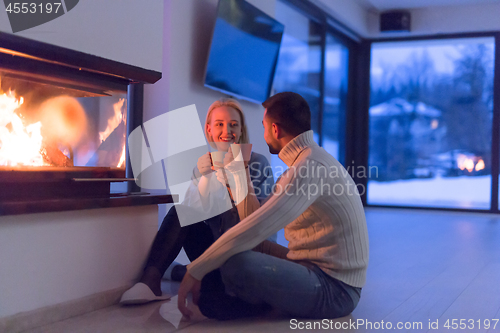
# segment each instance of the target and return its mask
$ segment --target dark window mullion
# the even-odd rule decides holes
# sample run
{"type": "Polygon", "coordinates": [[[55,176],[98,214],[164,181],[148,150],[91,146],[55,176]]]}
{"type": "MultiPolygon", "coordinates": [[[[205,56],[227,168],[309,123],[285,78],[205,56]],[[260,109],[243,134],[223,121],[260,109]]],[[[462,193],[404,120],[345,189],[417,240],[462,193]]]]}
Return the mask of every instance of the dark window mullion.
{"type": "Polygon", "coordinates": [[[345,121],[345,135],[343,139],[344,143],[344,165],[353,165],[356,158],[356,150],[353,144],[353,138],[355,134],[355,114],[357,106],[356,105],[355,97],[358,93],[357,86],[353,83],[357,82],[356,76],[359,57],[359,51],[360,45],[349,47],[348,66],[348,79],[346,100],[345,121]]]}
{"type": "MultiPolygon", "coordinates": [[[[359,45],[355,71],[355,76],[353,84],[357,87],[354,93],[354,107],[350,124],[350,130],[351,134],[349,138],[352,142],[351,146],[353,159],[355,168],[364,167],[368,173],[369,167],[369,119],[370,97],[370,77],[371,55],[371,41],[365,40],[359,45]]],[[[358,178],[356,173],[354,179],[357,185],[361,186],[360,191],[363,204],[367,206],[368,178],[366,177],[358,178]]]]}
{"type": "MultiPolygon", "coordinates": [[[[127,100],[127,138],[134,129],[142,125],[143,121],[144,95],[144,83],[133,83],[128,85],[127,100]]],[[[129,152],[128,139],[125,145],[127,145],[126,154],[126,178],[134,178],[129,152]]],[[[140,192],[141,188],[134,182],[127,182],[128,192],[140,192]]]]}
{"type": "Polygon", "coordinates": [[[323,144],[323,117],[324,107],[325,85],[325,76],[326,72],[325,68],[326,58],[326,24],[324,21],[321,25],[322,29],[321,34],[321,60],[320,69],[319,86],[318,121],[318,131],[319,141],[318,143],[321,147],[323,144]]]}
{"type": "Polygon", "coordinates": [[[495,35],[495,50],[494,73],[494,84],[493,89],[494,93],[493,110],[492,133],[491,175],[492,179],[491,186],[491,208],[492,212],[498,213],[499,211],[498,201],[499,197],[499,180],[500,158],[500,94],[496,92],[500,91],[500,32],[495,35]]]}

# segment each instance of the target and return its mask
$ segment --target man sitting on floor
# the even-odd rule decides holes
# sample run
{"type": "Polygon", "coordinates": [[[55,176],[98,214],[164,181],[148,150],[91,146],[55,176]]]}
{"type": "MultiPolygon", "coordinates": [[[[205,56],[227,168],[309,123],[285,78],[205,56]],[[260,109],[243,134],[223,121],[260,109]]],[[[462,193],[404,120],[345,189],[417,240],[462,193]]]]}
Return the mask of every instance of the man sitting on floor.
{"type": "Polygon", "coordinates": [[[202,313],[210,318],[231,319],[261,314],[272,307],[295,317],[310,318],[334,318],[348,315],[357,306],[365,280],[368,261],[368,236],[364,210],[355,183],[339,162],[314,142],[311,127],[311,114],[308,104],[300,95],[290,92],[283,92],[273,96],[264,102],[264,138],[272,154],[277,154],[289,167],[278,180],[272,194],[260,208],[224,234],[197,259],[189,265],[179,290],[178,305],[181,312],[188,317],[193,313],[186,308],[186,296],[191,292],[202,313]],[[282,228],[289,243],[287,248],[264,240],[282,228]]]}

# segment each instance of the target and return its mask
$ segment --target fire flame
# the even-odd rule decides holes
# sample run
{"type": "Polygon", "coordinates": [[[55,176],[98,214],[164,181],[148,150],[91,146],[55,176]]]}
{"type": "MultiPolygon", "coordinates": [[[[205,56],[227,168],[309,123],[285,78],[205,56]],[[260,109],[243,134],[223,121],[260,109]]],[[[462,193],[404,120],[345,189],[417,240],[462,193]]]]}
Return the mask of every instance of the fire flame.
{"type": "Polygon", "coordinates": [[[0,95],[0,165],[5,166],[23,166],[27,165],[34,166],[43,166],[48,164],[44,162],[42,154],[41,155],[42,139],[41,130],[42,124],[39,122],[25,126],[21,118],[14,112],[25,102],[21,96],[18,100],[12,91],[0,95]]]}
{"type": "Polygon", "coordinates": [[[119,168],[124,166],[125,162],[126,153],[125,148],[125,144],[123,147],[121,156],[117,166],[119,168]]]}
{"type": "Polygon", "coordinates": [[[125,101],[125,99],[121,98],[117,103],[113,104],[114,113],[114,117],[111,117],[108,121],[107,127],[104,132],[99,132],[100,141],[101,143],[105,141],[112,132],[119,126],[123,119],[123,113],[122,109],[125,101]]]}
{"type": "Polygon", "coordinates": [[[473,158],[470,158],[463,154],[459,154],[457,159],[457,163],[458,167],[461,170],[465,170],[465,168],[468,172],[472,172],[473,170],[478,171],[482,170],[485,168],[485,164],[483,160],[484,159],[479,159],[477,163],[475,163],[473,158]]]}
{"type": "Polygon", "coordinates": [[[475,169],[477,171],[483,170],[485,168],[485,164],[483,160],[481,158],[477,163],[475,169]]]}

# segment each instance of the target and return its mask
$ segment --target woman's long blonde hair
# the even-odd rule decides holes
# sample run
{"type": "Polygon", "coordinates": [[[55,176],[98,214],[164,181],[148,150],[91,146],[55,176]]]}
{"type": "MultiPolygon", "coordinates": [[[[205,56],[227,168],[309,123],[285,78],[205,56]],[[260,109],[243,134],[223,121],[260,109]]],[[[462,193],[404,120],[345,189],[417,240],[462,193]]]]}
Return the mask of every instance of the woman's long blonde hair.
{"type": "Polygon", "coordinates": [[[212,136],[207,132],[207,127],[210,123],[213,110],[217,108],[225,106],[230,107],[234,109],[239,113],[241,121],[240,120],[241,129],[241,133],[238,144],[245,144],[249,143],[249,137],[245,119],[242,109],[242,107],[238,101],[234,99],[230,98],[221,98],[213,103],[209,108],[207,114],[205,124],[205,135],[208,142],[213,146],[212,142],[214,141],[212,136]]]}

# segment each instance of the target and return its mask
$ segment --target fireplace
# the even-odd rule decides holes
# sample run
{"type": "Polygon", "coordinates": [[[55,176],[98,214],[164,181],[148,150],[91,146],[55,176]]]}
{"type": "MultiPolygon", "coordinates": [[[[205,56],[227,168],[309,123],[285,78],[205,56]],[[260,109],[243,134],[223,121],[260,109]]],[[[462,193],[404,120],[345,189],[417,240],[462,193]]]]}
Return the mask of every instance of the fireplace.
{"type": "MultiPolygon", "coordinates": [[[[114,198],[119,197],[131,201],[152,200],[128,194],[113,194],[110,190],[110,184],[125,181],[133,183],[126,147],[128,133],[142,122],[142,84],[155,82],[161,78],[160,73],[8,34],[0,32],[0,215],[101,207],[121,205],[114,198]]],[[[158,203],[172,202],[172,198],[167,199],[155,197],[158,203]]]]}

